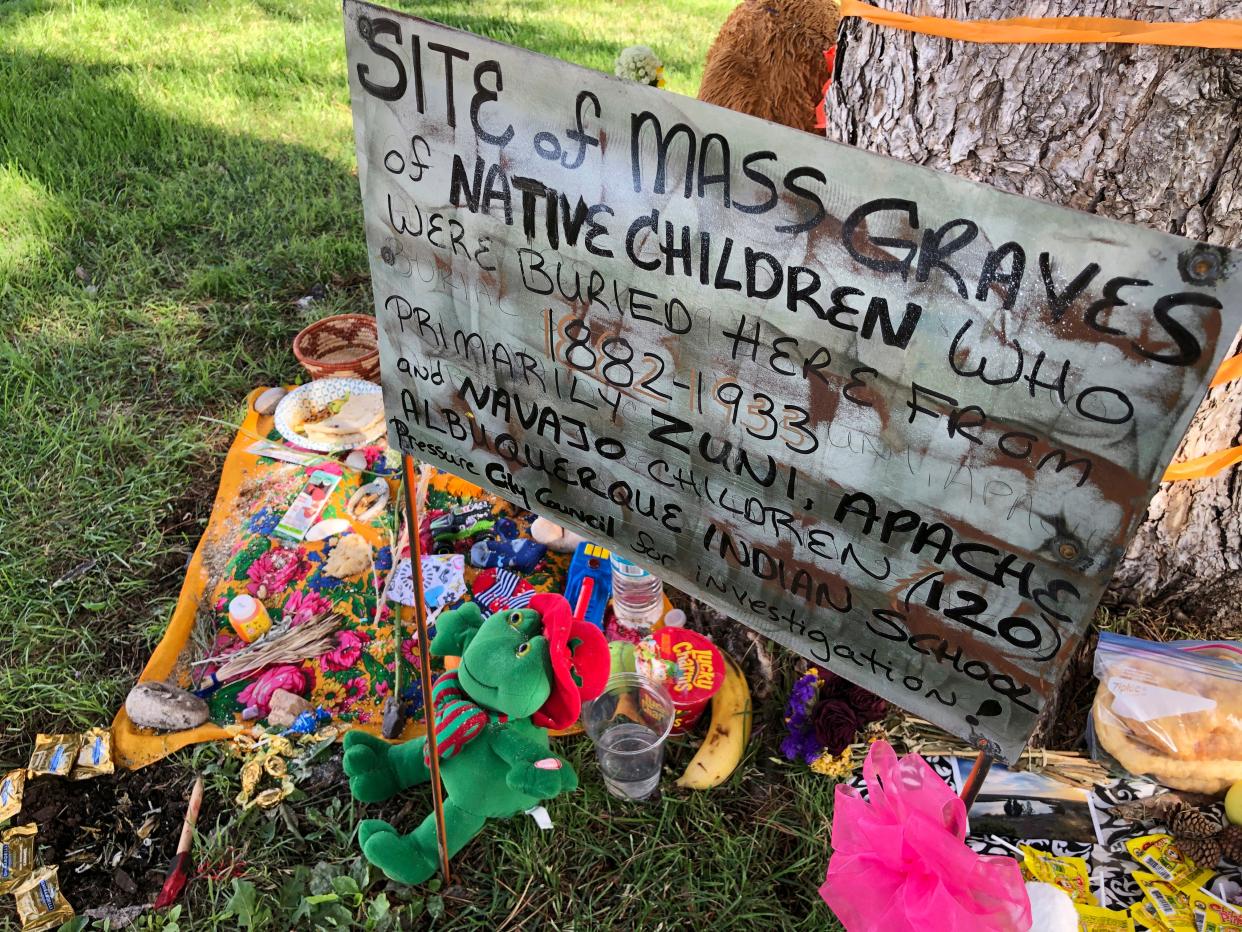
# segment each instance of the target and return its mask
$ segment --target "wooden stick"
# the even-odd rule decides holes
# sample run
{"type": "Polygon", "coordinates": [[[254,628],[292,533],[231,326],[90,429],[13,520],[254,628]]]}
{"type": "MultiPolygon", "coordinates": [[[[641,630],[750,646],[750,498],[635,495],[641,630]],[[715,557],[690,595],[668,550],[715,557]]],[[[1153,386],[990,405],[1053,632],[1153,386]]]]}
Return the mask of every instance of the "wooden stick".
{"type": "Polygon", "coordinates": [[[415,613],[419,636],[419,648],[427,747],[430,764],[432,798],[443,879],[446,886],[451,884],[450,861],[445,823],[443,796],[432,693],[432,683],[427,616],[421,566],[419,510],[415,500],[415,473],[412,457],[408,454],[403,454],[403,481],[407,513],[407,527],[410,540],[411,564],[416,606],[415,613]]]}
{"type": "Polygon", "coordinates": [[[984,753],[980,753],[976,759],[962,789],[961,796],[967,811],[972,806],[980,791],[992,764],[993,758],[984,753]]]}

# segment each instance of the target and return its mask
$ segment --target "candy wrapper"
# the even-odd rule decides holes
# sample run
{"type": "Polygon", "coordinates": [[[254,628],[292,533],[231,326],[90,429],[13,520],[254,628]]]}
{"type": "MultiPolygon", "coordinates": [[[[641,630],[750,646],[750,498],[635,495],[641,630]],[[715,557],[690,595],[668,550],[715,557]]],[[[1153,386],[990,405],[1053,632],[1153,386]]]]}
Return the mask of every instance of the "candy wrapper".
{"type": "Polygon", "coordinates": [[[1126,840],[1124,844],[1131,857],[1137,862],[1161,880],[1176,887],[1183,887],[1196,871],[1194,864],[1181,856],[1173,842],[1171,836],[1166,834],[1153,834],[1126,840]]]}
{"type": "Polygon", "coordinates": [[[1076,905],[1099,906],[1098,901],[1091,889],[1090,872],[1085,860],[1077,857],[1057,856],[1038,850],[1027,845],[1019,845],[1023,855],[1023,872],[1029,875],[1029,879],[1053,885],[1067,893],[1076,905]]]}
{"type": "MultiPolygon", "coordinates": [[[[1150,903],[1159,919],[1170,928],[1193,925],[1189,895],[1181,888],[1163,880],[1154,874],[1142,871],[1134,871],[1132,876],[1142,890],[1145,900],[1150,903]]],[[[1210,880],[1212,875],[1211,871],[1205,871],[1193,877],[1202,876],[1204,881],[1210,880]]],[[[1187,878],[1188,884],[1193,882],[1193,878],[1187,878]]]]}
{"type": "Polygon", "coordinates": [[[115,768],[112,758],[111,739],[111,731],[107,728],[94,728],[83,734],[81,747],[70,775],[71,779],[76,781],[113,773],[115,768]]]}
{"type": "Polygon", "coordinates": [[[14,816],[21,810],[26,774],[24,768],[8,772],[0,781],[0,825],[14,816]]]}
{"type": "Polygon", "coordinates": [[[1075,903],[1075,908],[1078,913],[1080,932],[1136,932],[1135,922],[1126,911],[1116,911],[1097,906],[1085,905],[1075,903]]]}
{"type": "Polygon", "coordinates": [[[76,760],[82,739],[80,735],[57,735],[37,734],[35,741],[35,745],[27,767],[27,775],[32,778],[41,775],[53,775],[64,776],[68,775],[76,760]]]}
{"type": "Polygon", "coordinates": [[[37,828],[34,822],[14,827],[0,834],[0,894],[8,893],[24,882],[34,869],[37,828]]]}
{"type": "Polygon", "coordinates": [[[44,932],[58,927],[74,917],[74,911],[60,891],[56,866],[38,869],[13,892],[21,925],[22,932],[44,932]]]}
{"type": "Polygon", "coordinates": [[[1242,932],[1242,907],[1230,905],[1201,889],[1188,892],[1195,932],[1242,932]]]}

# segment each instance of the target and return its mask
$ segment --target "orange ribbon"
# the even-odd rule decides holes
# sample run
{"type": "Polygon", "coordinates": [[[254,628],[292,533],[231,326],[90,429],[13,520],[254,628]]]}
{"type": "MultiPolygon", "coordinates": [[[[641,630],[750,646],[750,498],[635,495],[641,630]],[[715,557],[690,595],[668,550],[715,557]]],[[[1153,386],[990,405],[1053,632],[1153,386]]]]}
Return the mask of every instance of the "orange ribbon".
{"type": "Polygon", "coordinates": [[[1006,19],[961,21],[927,16],[915,16],[884,9],[859,0],[840,0],[840,17],[856,17],[878,25],[968,42],[1022,44],[1045,43],[1077,44],[1106,43],[1242,50],[1242,20],[1223,19],[1192,22],[1167,22],[1151,23],[1125,19],[1098,17],[1011,18],[1006,19]]]}

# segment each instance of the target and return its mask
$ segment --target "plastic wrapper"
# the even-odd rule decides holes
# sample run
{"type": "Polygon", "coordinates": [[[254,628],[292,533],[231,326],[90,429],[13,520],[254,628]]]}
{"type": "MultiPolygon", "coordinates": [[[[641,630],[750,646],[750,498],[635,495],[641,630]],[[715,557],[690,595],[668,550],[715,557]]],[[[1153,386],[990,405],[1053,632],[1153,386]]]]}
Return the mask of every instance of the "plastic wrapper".
{"type": "Polygon", "coordinates": [[[1242,650],[1229,643],[1192,641],[1159,643],[1103,632],[1095,656],[1095,673],[1099,683],[1091,717],[1092,751],[1097,758],[1111,757],[1125,769],[1178,790],[1216,794],[1242,778],[1242,650]]]}
{"type": "Polygon", "coordinates": [[[112,756],[111,731],[107,728],[95,728],[83,733],[81,746],[69,778],[76,781],[113,773],[115,768],[112,756]]]}
{"type": "Polygon", "coordinates": [[[82,739],[81,735],[58,735],[38,734],[27,768],[27,776],[53,775],[64,776],[68,775],[74,764],[81,746],[82,739]]]}
{"type": "Polygon", "coordinates": [[[1112,910],[1092,905],[1074,904],[1079,916],[1080,932],[1136,932],[1136,925],[1128,912],[1112,910]]]}
{"type": "Polygon", "coordinates": [[[1090,870],[1085,860],[1077,857],[1057,856],[1037,850],[1028,845],[1019,845],[1023,855],[1023,871],[1033,880],[1050,884],[1065,892],[1076,905],[1099,906],[1098,901],[1091,889],[1090,870]]]}
{"type": "Polygon", "coordinates": [[[0,778],[0,825],[21,811],[26,775],[25,769],[17,769],[6,774],[0,778]]]}
{"type": "Polygon", "coordinates": [[[43,932],[57,928],[74,917],[74,911],[62,894],[59,885],[56,867],[39,868],[13,892],[21,925],[22,932],[43,932]]]}
{"type": "Polygon", "coordinates": [[[11,892],[29,877],[34,868],[37,827],[34,822],[14,827],[0,834],[0,894],[11,892]]]}

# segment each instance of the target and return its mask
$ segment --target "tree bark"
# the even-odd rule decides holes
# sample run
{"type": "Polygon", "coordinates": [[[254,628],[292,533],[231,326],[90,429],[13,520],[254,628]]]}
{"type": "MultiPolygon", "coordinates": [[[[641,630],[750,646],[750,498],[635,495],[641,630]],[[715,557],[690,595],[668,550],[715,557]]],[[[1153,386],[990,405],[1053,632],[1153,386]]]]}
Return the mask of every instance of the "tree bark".
{"type": "MultiPolygon", "coordinates": [[[[839,34],[838,71],[828,101],[828,137],[865,149],[960,175],[1005,190],[1224,246],[1242,245],[1242,52],[1112,45],[980,45],[920,35],[853,20],[844,20],[839,34]]],[[[1237,467],[1211,479],[1165,484],[1152,502],[1146,520],[1115,575],[1110,598],[1152,604],[1216,627],[1242,620],[1242,484],[1237,467]]],[[[956,0],[886,0],[885,6],[908,13],[957,19],[1060,16],[1109,16],[1151,21],[1242,17],[1242,0],[1187,0],[1171,6],[1145,0],[997,0],[989,5],[956,0]]],[[[1196,414],[1175,461],[1242,444],[1242,382],[1214,389],[1196,414]]]]}

